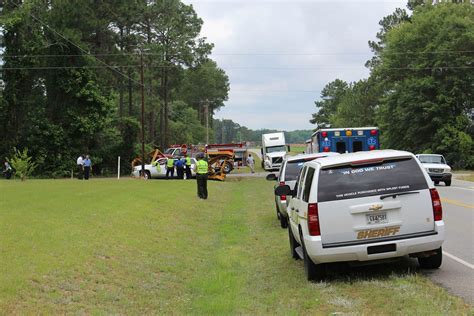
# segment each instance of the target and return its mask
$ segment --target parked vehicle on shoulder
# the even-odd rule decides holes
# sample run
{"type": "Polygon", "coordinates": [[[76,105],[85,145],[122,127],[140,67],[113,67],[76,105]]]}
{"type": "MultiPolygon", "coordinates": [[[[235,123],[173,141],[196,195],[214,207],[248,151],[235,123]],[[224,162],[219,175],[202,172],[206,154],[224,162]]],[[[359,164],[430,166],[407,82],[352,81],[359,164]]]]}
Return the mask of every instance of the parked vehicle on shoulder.
{"type": "Polygon", "coordinates": [[[319,129],[312,134],[310,139],[306,141],[306,147],[305,151],[308,153],[325,152],[352,153],[350,152],[369,151],[380,149],[379,132],[378,127],[355,127],[353,128],[329,128],[319,129]]]}
{"type": "Polygon", "coordinates": [[[446,163],[444,156],[437,154],[418,154],[416,156],[428,173],[432,181],[437,185],[441,182],[444,182],[446,186],[450,186],[452,179],[451,167],[446,163]]]}
{"type": "Polygon", "coordinates": [[[287,185],[275,188],[276,195],[292,195],[288,206],[289,224],[288,228],[290,249],[293,258],[303,258],[307,280],[324,278],[325,264],[333,262],[378,262],[382,259],[406,256],[417,257],[421,268],[438,268],[442,262],[442,246],[445,236],[445,226],[443,221],[441,200],[433,183],[419,161],[410,152],[387,150],[369,152],[360,152],[319,159],[304,163],[294,190],[287,185]]]}
{"type": "Polygon", "coordinates": [[[276,132],[278,133],[262,134],[262,146],[261,150],[262,160],[261,164],[263,169],[267,171],[279,170],[286,156],[289,149],[286,144],[284,132],[276,132]]]}
{"type": "MultiPolygon", "coordinates": [[[[144,179],[153,179],[166,178],[166,163],[168,159],[174,159],[172,158],[159,158],[154,162],[150,164],[145,164],[145,171],[143,175],[144,179]]],[[[132,174],[133,177],[142,177],[142,165],[138,165],[133,167],[132,174]]],[[[194,178],[196,174],[195,173],[194,167],[196,164],[196,159],[191,157],[191,169],[192,177],[194,178]]]]}
{"type": "MultiPolygon", "coordinates": [[[[276,186],[288,185],[292,191],[296,185],[297,178],[304,163],[316,159],[332,156],[339,155],[338,153],[333,153],[328,153],[302,154],[287,157],[283,162],[278,175],[271,173],[265,179],[272,181],[277,181],[276,186]]],[[[281,196],[275,195],[275,201],[277,217],[282,228],[287,228],[288,224],[287,205],[292,196],[281,195],[281,196]]]]}

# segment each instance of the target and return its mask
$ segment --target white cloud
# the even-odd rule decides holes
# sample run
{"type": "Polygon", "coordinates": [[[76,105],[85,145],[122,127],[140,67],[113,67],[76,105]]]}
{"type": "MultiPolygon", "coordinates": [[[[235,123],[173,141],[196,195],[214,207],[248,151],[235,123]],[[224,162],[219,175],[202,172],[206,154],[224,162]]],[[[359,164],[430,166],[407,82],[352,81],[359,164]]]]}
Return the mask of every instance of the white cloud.
{"type": "Polygon", "coordinates": [[[368,76],[368,71],[363,65],[371,56],[367,41],[374,38],[379,28],[378,21],[383,17],[393,12],[396,7],[404,7],[407,1],[325,1],[309,0],[305,1],[225,0],[188,0],[187,3],[192,3],[199,16],[204,20],[202,35],[215,45],[213,57],[229,76],[231,85],[229,100],[216,117],[231,119],[240,124],[254,129],[261,128],[277,128],[289,130],[314,127],[308,121],[315,110],[313,102],[319,98],[320,91],[328,82],[338,78],[348,81],[354,81],[368,76]]]}

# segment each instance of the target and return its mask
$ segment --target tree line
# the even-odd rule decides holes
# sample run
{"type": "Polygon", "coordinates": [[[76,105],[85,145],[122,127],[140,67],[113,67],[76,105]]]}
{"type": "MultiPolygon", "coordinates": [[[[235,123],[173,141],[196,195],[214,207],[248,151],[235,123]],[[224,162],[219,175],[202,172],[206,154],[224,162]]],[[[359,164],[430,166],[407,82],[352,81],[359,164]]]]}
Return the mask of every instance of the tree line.
{"type": "MultiPolygon", "coordinates": [[[[0,30],[3,36],[1,42],[0,131],[2,138],[0,145],[0,158],[9,157],[16,148],[27,148],[37,164],[36,174],[60,177],[69,174],[79,153],[87,153],[92,156],[97,172],[114,169],[118,154],[127,163],[140,154],[141,89],[144,96],[144,134],[147,150],[156,147],[164,148],[173,143],[203,143],[206,138],[205,124],[228,98],[229,82],[227,75],[209,56],[214,46],[199,34],[203,23],[191,5],[187,5],[178,0],[113,0],[109,1],[97,0],[76,1],[68,0],[49,1],[35,0],[6,0],[1,2],[0,30]]],[[[123,166],[127,172],[128,163],[123,166]]]]}
{"type": "MultiPolygon", "coordinates": [[[[239,124],[229,119],[223,119],[217,120],[216,118],[213,122],[214,139],[218,143],[235,143],[249,141],[257,144],[261,144],[262,134],[280,132],[283,130],[269,129],[263,129],[253,130],[239,124]]],[[[285,135],[285,139],[288,144],[304,144],[307,139],[309,139],[313,131],[311,130],[296,130],[292,131],[284,131],[285,135]]]]}
{"type": "Polygon", "coordinates": [[[449,163],[458,168],[474,168],[473,84],[474,80],[474,7],[467,1],[454,1],[459,3],[443,3],[434,5],[419,0],[408,2],[408,11],[400,8],[379,22],[381,28],[374,41],[369,41],[369,46],[374,54],[373,58],[365,63],[370,70],[370,77],[354,82],[348,82],[338,79],[329,82],[322,91],[319,100],[315,102],[317,111],[312,116],[310,122],[320,127],[337,127],[380,126],[382,147],[406,150],[417,153],[439,153],[445,155],[449,163]]]}

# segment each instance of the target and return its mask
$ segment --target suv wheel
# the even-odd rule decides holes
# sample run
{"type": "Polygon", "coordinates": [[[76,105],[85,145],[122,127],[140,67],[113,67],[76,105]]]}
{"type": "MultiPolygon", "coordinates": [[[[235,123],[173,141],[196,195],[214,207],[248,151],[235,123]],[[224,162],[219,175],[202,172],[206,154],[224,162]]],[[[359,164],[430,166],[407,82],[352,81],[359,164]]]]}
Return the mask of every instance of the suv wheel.
{"type": "Polygon", "coordinates": [[[442,249],[441,247],[435,250],[436,254],[432,256],[424,258],[420,257],[418,259],[419,264],[421,268],[426,269],[436,269],[440,267],[442,262],[442,249]]]}
{"type": "Polygon", "coordinates": [[[323,264],[316,264],[312,261],[307,252],[304,244],[304,240],[302,236],[300,236],[300,237],[302,244],[304,259],[304,266],[306,277],[308,281],[317,281],[323,279],[324,275],[324,268],[325,268],[323,264]]]}
{"type": "Polygon", "coordinates": [[[280,213],[279,212],[279,217],[281,228],[285,228],[284,229],[288,227],[288,221],[287,217],[280,213]]]}
{"type": "Polygon", "coordinates": [[[439,184],[439,181],[434,181],[434,184],[437,185],[439,184]]]}
{"type": "Polygon", "coordinates": [[[446,182],[445,180],[445,185],[447,186],[451,186],[451,180],[447,180],[446,182]]]}
{"type": "Polygon", "coordinates": [[[292,258],[296,260],[300,258],[297,252],[296,253],[296,249],[299,245],[295,238],[294,237],[291,227],[288,227],[288,232],[290,249],[290,253],[292,257],[292,258]]]}

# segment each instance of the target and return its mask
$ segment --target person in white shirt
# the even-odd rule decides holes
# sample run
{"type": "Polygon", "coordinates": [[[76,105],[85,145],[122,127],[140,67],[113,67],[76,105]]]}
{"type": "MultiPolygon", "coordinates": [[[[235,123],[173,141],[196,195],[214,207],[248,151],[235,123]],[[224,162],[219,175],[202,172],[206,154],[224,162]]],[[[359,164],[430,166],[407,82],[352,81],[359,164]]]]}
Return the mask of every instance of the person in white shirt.
{"type": "Polygon", "coordinates": [[[250,153],[246,160],[247,164],[250,168],[251,169],[251,173],[255,173],[254,168],[255,161],[254,160],[250,153]]]}
{"type": "Polygon", "coordinates": [[[83,179],[83,173],[84,169],[83,167],[84,163],[83,161],[83,157],[81,154],[77,159],[77,167],[78,175],[78,179],[81,180],[83,179]]]}

